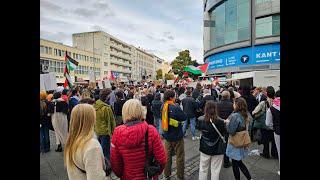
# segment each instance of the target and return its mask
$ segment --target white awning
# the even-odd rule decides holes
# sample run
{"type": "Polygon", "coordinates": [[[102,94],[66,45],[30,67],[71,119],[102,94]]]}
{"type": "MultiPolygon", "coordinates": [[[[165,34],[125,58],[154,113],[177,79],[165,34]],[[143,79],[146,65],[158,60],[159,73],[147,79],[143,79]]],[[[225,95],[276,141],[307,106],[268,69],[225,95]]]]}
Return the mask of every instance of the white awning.
{"type": "Polygon", "coordinates": [[[254,74],[254,72],[246,72],[242,73],[232,74],[232,78],[228,79],[225,80],[227,81],[238,80],[242,79],[253,78],[254,74]]]}

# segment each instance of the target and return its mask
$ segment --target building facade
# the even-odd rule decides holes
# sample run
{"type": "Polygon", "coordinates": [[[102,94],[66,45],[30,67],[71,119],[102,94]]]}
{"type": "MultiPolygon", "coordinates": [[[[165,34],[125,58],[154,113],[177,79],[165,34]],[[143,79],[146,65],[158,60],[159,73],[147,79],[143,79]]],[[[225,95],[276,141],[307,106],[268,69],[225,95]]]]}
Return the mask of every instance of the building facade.
{"type": "Polygon", "coordinates": [[[65,59],[65,53],[67,52],[69,56],[79,62],[77,69],[73,72],[71,72],[72,77],[82,78],[84,80],[89,80],[89,72],[91,71],[95,72],[96,79],[101,77],[101,58],[102,60],[101,54],[95,54],[89,51],[80,50],[76,48],[59,43],[47,40],[40,39],[40,64],[48,67],[49,72],[55,72],[56,76],[57,83],[64,83],[65,79],[64,75],[65,59]]]}
{"type": "Polygon", "coordinates": [[[168,74],[172,69],[172,67],[169,62],[167,62],[163,61],[162,64],[161,68],[162,70],[163,79],[165,79],[165,74],[168,74]]]}
{"type": "Polygon", "coordinates": [[[73,34],[72,36],[73,40],[73,46],[79,49],[83,50],[92,51],[96,53],[100,53],[102,56],[101,64],[103,76],[105,79],[107,76],[110,70],[115,76],[121,80],[126,81],[132,77],[132,72],[133,64],[132,64],[135,58],[134,47],[114,37],[107,33],[100,31],[93,32],[89,32],[73,34]]]}
{"type": "Polygon", "coordinates": [[[134,48],[135,54],[135,58],[133,62],[133,74],[132,79],[135,80],[139,81],[143,79],[155,79],[156,75],[155,64],[156,66],[156,58],[154,55],[150,54],[139,48],[134,48]]]}
{"type": "Polygon", "coordinates": [[[204,34],[203,38],[204,52],[204,61],[209,64],[207,74],[214,75],[222,75],[241,72],[252,71],[257,71],[280,70],[280,0],[204,0],[204,34]]]}

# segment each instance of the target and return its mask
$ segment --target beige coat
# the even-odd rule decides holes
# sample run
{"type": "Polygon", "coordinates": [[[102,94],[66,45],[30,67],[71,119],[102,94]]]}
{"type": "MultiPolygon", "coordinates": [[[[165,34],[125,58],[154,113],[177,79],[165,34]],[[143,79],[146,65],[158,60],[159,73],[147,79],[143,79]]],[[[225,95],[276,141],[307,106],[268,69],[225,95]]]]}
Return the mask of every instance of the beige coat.
{"type": "Polygon", "coordinates": [[[93,138],[87,143],[87,144],[84,149],[83,152],[77,151],[75,157],[75,165],[82,169],[86,171],[86,174],[81,172],[76,166],[74,170],[71,170],[68,166],[67,169],[69,180],[108,180],[111,178],[106,176],[104,169],[106,168],[105,165],[103,152],[100,144],[97,139],[93,138]]]}

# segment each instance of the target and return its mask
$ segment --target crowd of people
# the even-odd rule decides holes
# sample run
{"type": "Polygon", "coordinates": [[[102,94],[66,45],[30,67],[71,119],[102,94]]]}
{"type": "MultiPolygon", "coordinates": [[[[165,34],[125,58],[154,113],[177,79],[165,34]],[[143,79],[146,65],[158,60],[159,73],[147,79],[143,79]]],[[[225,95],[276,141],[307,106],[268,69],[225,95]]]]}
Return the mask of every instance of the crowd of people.
{"type": "Polygon", "coordinates": [[[49,130],[54,131],[56,139],[56,152],[63,152],[65,164],[68,172],[69,179],[109,179],[110,171],[122,179],[146,179],[151,177],[156,180],[164,170],[164,177],[170,180],[172,167],[172,157],[176,155],[177,179],[185,179],[185,160],[184,139],[189,138],[187,131],[190,125],[192,141],[200,140],[200,154],[199,179],[208,179],[209,167],[211,171],[211,179],[219,179],[220,170],[222,166],[226,168],[232,167],[235,179],[240,179],[240,170],[247,179],[252,179],[251,174],[242,160],[247,157],[249,148],[248,144],[239,146],[239,134],[249,133],[251,143],[257,141],[258,145],[263,145],[263,151],[260,155],[264,158],[278,158],[280,163],[280,89],[276,93],[273,87],[251,87],[246,86],[237,88],[230,86],[219,87],[219,84],[211,84],[203,85],[199,82],[194,88],[179,84],[174,87],[165,84],[157,85],[151,82],[138,85],[112,84],[112,88],[103,89],[86,87],[76,87],[69,90],[59,86],[55,91],[40,91],[40,153],[50,152],[50,143],[49,130]],[[200,137],[196,135],[196,128],[201,132],[200,137]],[[269,151],[271,143],[271,155],[269,151]]]}

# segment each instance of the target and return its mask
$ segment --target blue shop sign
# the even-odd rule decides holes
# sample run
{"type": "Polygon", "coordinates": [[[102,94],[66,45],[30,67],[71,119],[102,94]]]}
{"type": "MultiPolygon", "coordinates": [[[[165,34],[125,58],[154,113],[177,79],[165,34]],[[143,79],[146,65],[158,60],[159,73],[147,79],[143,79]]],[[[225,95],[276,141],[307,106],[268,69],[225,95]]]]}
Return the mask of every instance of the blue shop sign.
{"type": "Polygon", "coordinates": [[[237,66],[262,64],[279,63],[280,61],[280,43],[276,43],[274,44],[261,45],[257,46],[244,48],[232,50],[216,54],[209,56],[206,60],[209,64],[208,70],[216,69],[221,68],[237,66]]]}

